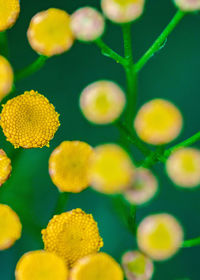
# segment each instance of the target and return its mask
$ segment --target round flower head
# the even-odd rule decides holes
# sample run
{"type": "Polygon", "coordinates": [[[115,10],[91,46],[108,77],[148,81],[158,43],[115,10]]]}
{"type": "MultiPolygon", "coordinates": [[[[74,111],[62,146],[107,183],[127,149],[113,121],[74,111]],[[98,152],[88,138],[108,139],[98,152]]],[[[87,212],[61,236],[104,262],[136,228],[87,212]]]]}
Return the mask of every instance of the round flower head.
{"type": "Polygon", "coordinates": [[[138,205],[145,203],[150,200],[154,196],[158,189],[158,183],[156,178],[150,170],[144,168],[140,168],[136,170],[135,175],[135,179],[133,183],[124,193],[125,196],[128,201],[133,204],[138,205]]]}
{"type": "Polygon", "coordinates": [[[175,2],[175,3],[179,9],[184,11],[189,12],[200,10],[200,0],[174,0],[175,2]]]}
{"type": "Polygon", "coordinates": [[[126,276],[128,280],[148,280],[152,279],[152,276],[154,271],[154,267],[153,263],[150,258],[149,258],[140,252],[138,251],[129,251],[124,254],[122,258],[122,263],[126,276]]]}
{"type": "Polygon", "coordinates": [[[19,0],[0,0],[0,32],[5,30],[13,26],[17,19],[19,15],[20,11],[20,4],[19,0]]]}
{"type": "Polygon", "coordinates": [[[70,276],[70,280],[98,280],[122,280],[124,279],[122,270],[120,266],[112,257],[105,253],[99,253],[91,255],[90,255],[83,258],[78,261],[72,269],[70,276]]]}
{"type": "Polygon", "coordinates": [[[118,85],[110,81],[99,81],[94,83],[93,83],[84,89],[80,97],[80,107],[85,117],[90,121],[96,124],[107,124],[112,122],[116,120],[121,114],[125,106],[126,101],[124,93],[118,85]]]}
{"type": "Polygon", "coordinates": [[[104,19],[102,15],[96,10],[93,8],[89,7],[85,7],[79,9],[72,14],[71,19],[71,29],[74,35],[78,40],[85,41],[93,41],[100,37],[103,34],[105,26],[104,19]]]}
{"type": "Polygon", "coordinates": [[[87,214],[80,209],[74,209],[74,210],[60,214],[61,215],[55,215],[50,221],[46,229],[42,231],[42,236],[45,248],[47,251],[56,253],[56,254],[64,259],[67,265],[71,267],[77,260],[85,256],[90,254],[95,253],[103,246],[103,242],[101,236],[100,238],[98,227],[91,214],[87,214]]]}
{"type": "Polygon", "coordinates": [[[37,251],[32,251],[27,253],[22,256],[18,262],[16,267],[15,274],[16,280],[56,280],[54,279],[62,280],[66,280],[68,276],[68,270],[63,259],[56,255],[52,253],[44,251],[45,250],[39,250],[37,251]]]}
{"type": "Polygon", "coordinates": [[[143,0],[101,0],[101,4],[103,11],[107,18],[108,18],[114,22],[119,23],[126,23],[135,20],[142,15],[144,9],[144,5],[145,1],[143,0]]]}
{"type": "Polygon", "coordinates": [[[164,260],[169,258],[177,252],[181,245],[183,241],[183,230],[181,226],[176,219],[172,216],[168,214],[157,214],[146,217],[141,223],[138,228],[137,235],[137,239],[139,248],[153,259],[158,260],[164,260]]]}
{"type": "Polygon", "coordinates": [[[68,50],[72,46],[73,42],[73,36],[70,27],[70,16],[63,10],[52,8],[48,9],[48,10],[37,13],[32,19],[29,26],[27,34],[29,42],[32,48],[37,52],[43,55],[47,56],[51,56],[55,55],[60,54],[68,50]]]}
{"type": "Polygon", "coordinates": [[[157,145],[164,144],[170,142],[176,138],[179,134],[182,128],[182,116],[180,112],[171,102],[161,99],[155,99],[150,101],[142,106],[142,107],[137,114],[134,125],[136,131],[138,135],[143,141],[153,145],[157,145]]]}
{"type": "Polygon", "coordinates": [[[11,91],[13,83],[13,71],[11,66],[9,62],[2,56],[0,56],[0,101],[11,91]]]}
{"type": "Polygon", "coordinates": [[[91,162],[90,171],[90,176],[92,187],[98,191],[109,194],[122,192],[132,183],[134,172],[134,167],[131,160],[129,156],[120,146],[113,144],[106,144],[99,146],[95,149],[95,153],[91,162]]]}
{"type": "Polygon", "coordinates": [[[59,114],[55,110],[54,106],[42,95],[35,91],[31,90],[32,91],[27,91],[23,94],[11,99],[4,105],[1,113],[1,117],[0,124],[3,130],[4,134],[7,138],[7,140],[13,144],[15,148],[21,147],[26,148],[34,148],[38,147],[49,146],[49,141],[53,138],[55,133],[60,125],[59,120],[59,114]]]}
{"type": "Polygon", "coordinates": [[[1,149],[0,150],[0,186],[6,182],[10,175],[12,169],[11,165],[11,161],[7,156],[5,152],[1,149]]]}
{"type": "Polygon", "coordinates": [[[189,188],[195,187],[199,185],[200,185],[200,150],[199,150],[192,148],[182,148],[171,155],[167,161],[166,167],[168,175],[174,183],[182,187],[189,188]]]}
{"type": "Polygon", "coordinates": [[[77,193],[83,190],[89,186],[89,179],[88,172],[90,159],[93,154],[93,150],[91,146],[86,143],[78,141],[64,141],[54,150],[50,157],[49,162],[49,172],[52,180],[55,185],[62,191],[73,192],[77,193]]]}
{"type": "Polygon", "coordinates": [[[21,234],[22,226],[18,216],[9,206],[2,204],[0,204],[0,250],[4,250],[10,248],[21,236],[21,234]]]}

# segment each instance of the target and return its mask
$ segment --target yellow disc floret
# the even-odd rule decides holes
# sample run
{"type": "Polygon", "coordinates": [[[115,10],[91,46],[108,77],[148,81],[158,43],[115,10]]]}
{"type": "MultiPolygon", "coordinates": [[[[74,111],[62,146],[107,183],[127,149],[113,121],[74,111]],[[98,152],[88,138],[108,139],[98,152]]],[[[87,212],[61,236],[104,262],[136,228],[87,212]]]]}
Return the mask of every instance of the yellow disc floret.
{"type": "Polygon", "coordinates": [[[71,280],[103,280],[122,280],[124,279],[122,270],[120,266],[112,257],[105,253],[98,253],[91,255],[87,256],[82,259],[81,259],[76,263],[71,272],[70,277],[71,280]]]}
{"type": "Polygon", "coordinates": [[[0,186],[4,183],[6,182],[10,175],[12,169],[11,165],[11,161],[7,156],[5,152],[1,149],[0,150],[0,186]]]}
{"type": "Polygon", "coordinates": [[[0,0],[0,32],[5,30],[13,26],[17,19],[19,15],[20,9],[20,4],[19,0],[0,0]]]}
{"type": "Polygon", "coordinates": [[[88,172],[89,168],[89,164],[91,157],[93,154],[93,150],[91,146],[84,142],[76,141],[64,141],[54,150],[50,157],[49,162],[49,171],[51,178],[53,182],[61,191],[72,192],[76,193],[81,191],[89,186],[89,176],[88,172]]]}
{"type": "Polygon", "coordinates": [[[68,269],[65,264],[64,260],[58,256],[52,253],[44,251],[45,250],[39,250],[37,251],[32,251],[27,253],[22,256],[18,262],[16,267],[15,274],[16,280],[67,280],[68,274],[68,269]]]}
{"type": "Polygon", "coordinates": [[[4,134],[7,138],[7,140],[13,144],[15,148],[21,147],[26,148],[34,148],[46,146],[49,146],[49,141],[53,138],[55,133],[60,125],[59,120],[59,114],[55,110],[54,106],[50,104],[47,98],[37,92],[32,90],[31,92],[27,91],[23,94],[11,99],[4,105],[1,113],[1,117],[0,124],[3,130],[4,134]]]}
{"type": "Polygon", "coordinates": [[[187,12],[191,12],[195,11],[200,10],[200,0],[174,0],[175,2],[175,3],[179,9],[187,12]]]}
{"type": "Polygon", "coordinates": [[[11,66],[9,62],[2,56],[0,56],[0,101],[11,91],[13,83],[13,71],[11,66]]]}
{"type": "Polygon", "coordinates": [[[68,50],[72,46],[73,42],[73,36],[70,27],[70,16],[63,10],[52,8],[48,9],[48,10],[37,13],[32,19],[29,26],[27,34],[29,42],[32,48],[37,52],[46,56],[51,56],[62,53],[68,50]]]}
{"type": "Polygon", "coordinates": [[[97,252],[103,246],[103,242],[101,236],[100,238],[98,227],[91,214],[87,214],[80,209],[74,209],[74,210],[60,214],[61,215],[55,215],[50,221],[46,229],[42,230],[42,235],[45,248],[47,251],[56,253],[59,256],[63,258],[68,266],[72,266],[77,260],[89,254],[97,252]]]}
{"type": "Polygon", "coordinates": [[[2,204],[0,204],[0,250],[4,250],[12,246],[15,242],[17,240],[21,237],[21,234],[22,226],[18,216],[9,206],[2,204]]]}

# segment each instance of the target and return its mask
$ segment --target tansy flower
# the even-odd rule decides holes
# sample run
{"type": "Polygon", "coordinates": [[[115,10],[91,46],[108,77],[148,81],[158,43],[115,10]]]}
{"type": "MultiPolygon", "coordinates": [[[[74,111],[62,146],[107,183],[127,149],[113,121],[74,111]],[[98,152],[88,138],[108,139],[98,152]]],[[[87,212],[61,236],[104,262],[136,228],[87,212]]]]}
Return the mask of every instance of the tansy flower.
{"type": "Polygon", "coordinates": [[[90,169],[90,177],[91,183],[93,188],[101,192],[109,194],[122,192],[124,190],[129,187],[132,182],[134,173],[134,167],[131,160],[129,156],[120,146],[113,144],[106,144],[99,146],[95,149],[95,153],[91,162],[90,169]]]}
{"type": "Polygon", "coordinates": [[[74,210],[60,214],[61,215],[55,215],[50,221],[46,229],[42,230],[42,236],[45,248],[47,251],[56,253],[59,256],[63,258],[68,266],[72,266],[76,261],[85,256],[92,253],[96,253],[103,246],[103,242],[101,236],[100,238],[98,227],[91,214],[87,214],[80,209],[74,209],[74,210]]]}
{"type": "Polygon", "coordinates": [[[193,11],[200,10],[200,0],[174,0],[175,3],[179,9],[187,12],[191,12],[193,11]]]}
{"type": "Polygon", "coordinates": [[[136,19],[142,15],[144,9],[144,5],[145,1],[143,0],[101,0],[101,3],[102,9],[107,18],[108,18],[114,22],[119,23],[124,23],[132,21],[136,19]]]}
{"type": "Polygon", "coordinates": [[[5,30],[13,26],[17,19],[19,15],[20,9],[20,4],[19,0],[0,0],[0,32],[5,30]]]}
{"type": "MultiPolygon", "coordinates": [[[[12,68],[10,64],[7,60],[7,59],[2,56],[0,56],[0,101],[11,91],[13,83],[13,72],[12,68]]],[[[1,13],[1,9],[0,11],[1,13]]]]}
{"type": "Polygon", "coordinates": [[[53,151],[50,157],[49,162],[49,173],[54,184],[58,187],[60,191],[75,192],[75,193],[79,192],[83,190],[89,186],[89,181],[88,172],[90,159],[93,154],[93,150],[91,146],[84,142],[76,141],[64,141],[53,151]]]}
{"type": "Polygon", "coordinates": [[[32,251],[27,253],[22,256],[18,262],[16,267],[15,274],[16,280],[66,280],[68,276],[68,270],[63,259],[56,255],[52,253],[41,250],[37,250],[39,251],[32,251]]]}
{"type": "Polygon", "coordinates": [[[107,124],[112,122],[116,120],[121,114],[125,106],[126,101],[124,93],[118,85],[113,82],[109,81],[99,81],[94,83],[93,83],[86,87],[81,94],[80,99],[80,107],[85,117],[90,121],[96,124],[107,124]]]}
{"type": "Polygon", "coordinates": [[[79,260],[72,269],[71,272],[70,276],[70,280],[98,280],[122,280],[124,279],[122,270],[120,266],[112,257],[105,253],[99,253],[91,255],[84,257],[85,258],[79,260]]]}
{"type": "Polygon", "coordinates": [[[47,56],[51,56],[55,55],[60,54],[68,50],[72,46],[73,42],[73,36],[70,27],[70,16],[63,10],[52,8],[48,9],[48,10],[37,13],[32,19],[29,26],[27,34],[29,42],[32,48],[37,52],[43,55],[47,56]]]}
{"type": "Polygon", "coordinates": [[[141,223],[138,228],[137,235],[137,239],[139,248],[153,259],[158,260],[164,260],[169,258],[177,252],[181,245],[183,241],[183,230],[181,226],[177,220],[172,216],[168,214],[157,214],[146,217],[141,223]]]}
{"type": "Polygon", "coordinates": [[[140,252],[138,251],[129,251],[124,254],[122,258],[122,263],[126,276],[128,280],[148,280],[152,279],[152,276],[154,271],[154,267],[153,263],[150,258],[149,258],[140,252]]]}
{"type": "Polygon", "coordinates": [[[22,226],[18,216],[9,206],[2,204],[0,204],[0,250],[4,250],[7,249],[13,245],[21,236],[21,234],[22,226]]]}
{"type": "Polygon", "coordinates": [[[12,169],[11,165],[11,161],[7,156],[5,152],[1,149],[0,150],[0,186],[6,182],[10,175],[12,169]]]}
{"type": "Polygon", "coordinates": [[[192,148],[183,148],[181,149],[176,151],[171,155],[167,161],[166,166],[167,173],[173,182],[181,187],[190,188],[200,185],[200,150],[192,148]]]}
{"type": "Polygon", "coordinates": [[[7,138],[7,140],[13,144],[15,148],[21,147],[26,148],[34,148],[38,147],[49,146],[49,141],[53,138],[55,133],[60,125],[59,120],[59,114],[55,110],[54,106],[50,104],[47,98],[35,91],[31,90],[32,91],[27,91],[23,94],[11,99],[4,105],[1,113],[1,117],[0,124],[3,130],[4,134],[7,138]]]}
{"type": "Polygon", "coordinates": [[[103,34],[105,26],[104,19],[102,15],[96,10],[93,8],[89,7],[85,7],[79,9],[72,14],[71,19],[71,29],[74,35],[78,40],[85,41],[93,41],[100,37],[103,34]]]}
{"type": "Polygon", "coordinates": [[[143,105],[137,114],[134,125],[136,131],[138,135],[143,141],[154,145],[158,145],[167,143],[175,139],[179,134],[182,128],[182,122],[183,124],[182,116],[178,108],[174,106],[171,102],[161,99],[155,99],[150,101],[143,105]]]}

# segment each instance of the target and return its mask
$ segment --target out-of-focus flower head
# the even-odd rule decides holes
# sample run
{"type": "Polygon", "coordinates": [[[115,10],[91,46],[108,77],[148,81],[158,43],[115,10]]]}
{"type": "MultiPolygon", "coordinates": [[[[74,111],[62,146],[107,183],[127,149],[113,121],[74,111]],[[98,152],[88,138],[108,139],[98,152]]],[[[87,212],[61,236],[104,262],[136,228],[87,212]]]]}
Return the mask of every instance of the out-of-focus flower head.
{"type": "Polygon", "coordinates": [[[11,91],[13,83],[13,72],[12,68],[10,64],[7,60],[7,59],[2,56],[0,56],[0,101],[11,91]]]}
{"type": "Polygon", "coordinates": [[[20,11],[20,1],[18,0],[0,0],[0,32],[5,30],[13,26],[17,19],[19,15],[20,11]]]}
{"type": "Polygon", "coordinates": [[[175,3],[177,7],[181,10],[182,10],[186,12],[191,12],[195,11],[200,10],[200,0],[174,0],[175,3]]]}
{"type": "Polygon", "coordinates": [[[11,161],[7,156],[5,152],[1,149],[0,150],[0,186],[5,183],[10,176],[11,170],[12,170],[11,161]]]}

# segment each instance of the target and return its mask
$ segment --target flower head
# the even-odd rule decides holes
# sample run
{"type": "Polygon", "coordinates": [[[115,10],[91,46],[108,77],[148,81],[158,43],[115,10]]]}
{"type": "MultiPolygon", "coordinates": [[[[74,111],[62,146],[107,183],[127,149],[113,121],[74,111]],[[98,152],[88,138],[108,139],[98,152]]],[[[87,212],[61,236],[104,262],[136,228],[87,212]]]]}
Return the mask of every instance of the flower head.
{"type": "Polygon", "coordinates": [[[98,230],[97,224],[94,220],[92,215],[86,213],[80,209],[74,209],[74,210],[60,214],[61,215],[55,215],[50,221],[46,229],[42,230],[42,234],[45,250],[56,253],[57,255],[63,257],[68,266],[72,266],[76,261],[85,256],[92,253],[96,253],[103,246],[103,242],[98,230]]]}
{"type": "Polygon", "coordinates": [[[18,0],[0,0],[0,32],[5,30],[13,26],[17,19],[19,15],[20,11],[20,1],[18,0]]]}
{"type": "Polygon", "coordinates": [[[29,26],[27,34],[29,42],[32,48],[37,52],[46,56],[51,56],[55,55],[60,54],[68,50],[72,46],[73,42],[73,36],[70,27],[70,16],[63,10],[52,8],[48,9],[48,10],[37,13],[32,19],[29,26]]]}
{"type": "Polygon", "coordinates": [[[10,175],[12,168],[11,164],[11,160],[7,157],[6,153],[1,149],[0,150],[0,186],[6,182],[10,175]]]}
{"type": "Polygon", "coordinates": [[[2,56],[0,56],[0,101],[11,91],[13,83],[13,72],[12,68],[10,64],[7,60],[7,59],[2,56]]]}
{"type": "Polygon", "coordinates": [[[27,91],[23,94],[11,99],[4,105],[1,113],[1,117],[0,124],[3,130],[4,134],[7,138],[7,140],[13,144],[15,148],[21,147],[26,148],[33,148],[47,146],[49,145],[49,141],[53,138],[55,133],[60,125],[59,120],[59,114],[55,110],[54,106],[50,104],[47,98],[35,91],[31,90],[32,91],[27,91]]]}
{"type": "Polygon", "coordinates": [[[68,270],[63,259],[56,255],[52,253],[44,251],[45,250],[40,250],[36,251],[32,251],[25,254],[21,257],[17,264],[15,272],[16,280],[56,280],[54,279],[62,280],[66,280],[68,276],[68,270]]]}
{"type": "Polygon", "coordinates": [[[88,172],[90,159],[93,154],[93,150],[91,146],[84,142],[76,141],[64,141],[54,150],[50,157],[49,162],[49,172],[52,180],[55,185],[62,191],[75,192],[79,192],[88,187],[89,185],[89,179],[88,172]]]}
{"type": "Polygon", "coordinates": [[[200,0],[174,0],[175,3],[179,9],[184,11],[189,12],[200,10],[200,0]]]}
{"type": "Polygon", "coordinates": [[[0,204],[0,250],[4,250],[10,248],[21,236],[22,226],[18,216],[9,206],[2,204],[0,204]]]}

